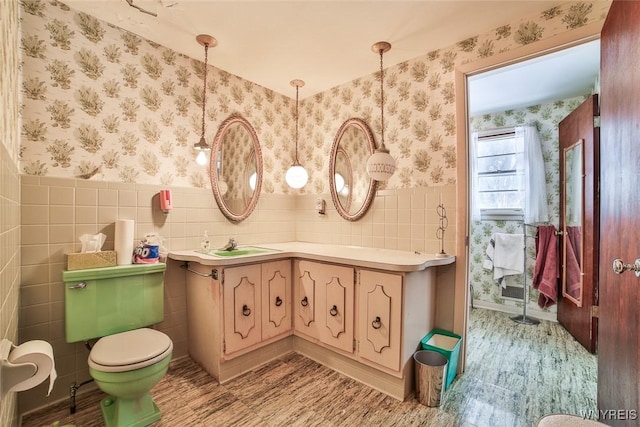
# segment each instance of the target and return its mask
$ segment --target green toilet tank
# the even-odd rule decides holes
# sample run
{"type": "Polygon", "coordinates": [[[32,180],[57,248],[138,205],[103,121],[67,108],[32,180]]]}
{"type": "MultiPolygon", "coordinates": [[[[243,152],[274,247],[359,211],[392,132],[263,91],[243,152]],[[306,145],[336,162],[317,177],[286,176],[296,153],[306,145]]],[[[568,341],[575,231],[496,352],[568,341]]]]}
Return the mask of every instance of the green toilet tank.
{"type": "Polygon", "coordinates": [[[140,264],[69,271],[63,271],[63,280],[65,287],[65,322],[66,342],[78,342],[153,325],[162,321],[164,316],[164,285],[163,278],[166,264],[162,263],[140,264]]]}

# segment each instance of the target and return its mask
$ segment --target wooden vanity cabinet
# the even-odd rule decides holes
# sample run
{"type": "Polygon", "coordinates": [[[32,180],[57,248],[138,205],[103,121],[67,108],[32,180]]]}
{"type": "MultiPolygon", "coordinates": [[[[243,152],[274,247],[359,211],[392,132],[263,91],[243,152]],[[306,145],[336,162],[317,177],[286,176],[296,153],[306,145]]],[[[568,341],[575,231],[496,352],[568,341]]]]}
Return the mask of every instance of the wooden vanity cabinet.
{"type": "Polygon", "coordinates": [[[354,268],[350,267],[303,260],[294,260],[294,323],[296,333],[304,337],[350,354],[354,352],[354,318],[355,272],[354,268]]]}
{"type": "MultiPolygon", "coordinates": [[[[420,342],[433,326],[433,306],[435,302],[434,271],[430,269],[408,273],[397,273],[303,260],[294,260],[294,303],[294,335],[330,350],[340,349],[340,354],[399,378],[405,378],[413,354],[420,342]]],[[[326,357],[328,362],[332,357],[315,352],[311,357],[318,358],[326,357]]],[[[311,347],[305,346],[305,351],[312,351],[311,347]]]]}
{"type": "Polygon", "coordinates": [[[223,383],[265,362],[294,350],[402,401],[413,392],[413,354],[419,346],[421,340],[435,325],[436,268],[411,271],[397,271],[341,264],[303,258],[284,259],[224,266],[216,266],[191,263],[186,278],[189,355],[214,377],[223,383]]]}
{"type": "Polygon", "coordinates": [[[224,353],[228,355],[291,331],[291,264],[289,260],[282,260],[273,262],[224,268],[222,272],[223,304],[224,353]]]}
{"type": "Polygon", "coordinates": [[[285,338],[292,336],[291,275],[291,259],[224,267],[215,267],[191,262],[188,267],[190,271],[186,274],[187,300],[187,323],[189,355],[210,374],[222,383],[256,366],[256,358],[251,352],[257,350],[275,357],[289,351],[291,345],[285,338]]]}
{"type": "Polygon", "coordinates": [[[261,315],[261,264],[251,265],[224,269],[222,282],[223,292],[223,305],[224,353],[228,354],[257,344],[262,340],[261,315]]]}

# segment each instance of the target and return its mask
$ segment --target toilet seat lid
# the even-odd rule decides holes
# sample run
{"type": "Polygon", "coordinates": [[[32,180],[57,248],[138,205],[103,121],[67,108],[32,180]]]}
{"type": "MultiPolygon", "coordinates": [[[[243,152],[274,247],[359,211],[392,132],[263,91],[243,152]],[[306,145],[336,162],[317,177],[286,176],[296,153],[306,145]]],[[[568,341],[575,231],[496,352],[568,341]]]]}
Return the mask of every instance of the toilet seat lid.
{"type": "Polygon", "coordinates": [[[104,337],[97,341],[89,354],[89,366],[97,370],[109,372],[134,370],[151,365],[162,359],[172,352],[173,345],[171,340],[165,333],[149,328],[141,328],[104,337]]]}

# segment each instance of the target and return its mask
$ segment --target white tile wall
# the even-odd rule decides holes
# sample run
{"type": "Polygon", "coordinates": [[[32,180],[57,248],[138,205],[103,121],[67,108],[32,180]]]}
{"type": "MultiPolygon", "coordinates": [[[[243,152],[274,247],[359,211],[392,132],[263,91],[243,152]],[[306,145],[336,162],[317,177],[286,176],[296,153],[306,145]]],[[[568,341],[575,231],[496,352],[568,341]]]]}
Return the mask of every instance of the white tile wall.
{"type": "MultiPolygon", "coordinates": [[[[58,384],[48,400],[43,385],[20,394],[20,411],[25,412],[47,404],[51,400],[68,398],[68,390],[64,385],[89,379],[86,363],[87,351],[83,344],[66,344],[64,337],[64,296],[61,278],[66,253],[80,251],[79,236],[84,233],[105,233],[107,237],[103,250],[113,249],[115,219],[123,218],[135,219],[135,239],[141,239],[146,233],[155,232],[163,236],[167,248],[175,250],[198,248],[204,230],[208,231],[213,247],[222,246],[230,236],[245,244],[294,241],[302,241],[436,252],[439,246],[435,236],[438,220],[435,209],[440,193],[453,193],[454,186],[380,191],[373,203],[371,211],[359,221],[349,223],[339,216],[327,196],[327,215],[321,216],[315,212],[315,196],[295,196],[262,194],[255,210],[249,218],[239,224],[230,223],[218,210],[210,190],[191,188],[171,188],[175,207],[167,216],[160,212],[156,195],[163,187],[54,178],[23,176],[21,188],[22,240],[22,301],[20,309],[20,340],[43,339],[52,343],[58,367],[58,384]]],[[[187,355],[187,339],[184,290],[178,263],[169,263],[166,278],[165,321],[157,327],[170,336],[174,343],[174,357],[187,355]]],[[[446,246],[453,249],[454,229],[447,234],[446,246]]],[[[454,197],[449,197],[445,203],[454,203],[454,197]]],[[[454,218],[449,217],[450,225],[455,223],[454,218]]]]}

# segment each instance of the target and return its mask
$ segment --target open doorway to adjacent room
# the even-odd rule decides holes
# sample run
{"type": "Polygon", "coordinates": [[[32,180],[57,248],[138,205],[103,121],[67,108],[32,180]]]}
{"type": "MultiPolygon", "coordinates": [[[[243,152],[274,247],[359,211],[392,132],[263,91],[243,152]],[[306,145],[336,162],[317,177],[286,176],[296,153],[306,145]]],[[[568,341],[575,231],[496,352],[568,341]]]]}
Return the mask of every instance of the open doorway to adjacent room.
{"type": "MultiPolygon", "coordinates": [[[[465,374],[477,383],[501,396],[500,410],[503,415],[532,420],[547,413],[578,413],[596,407],[597,358],[584,348],[558,320],[558,306],[532,287],[535,271],[539,226],[552,226],[558,233],[564,226],[564,170],[561,166],[564,156],[559,139],[559,123],[599,90],[599,40],[593,40],[537,57],[486,71],[466,74],[467,100],[468,177],[469,181],[468,229],[469,243],[467,268],[469,300],[465,374]],[[526,182],[531,176],[524,166],[524,142],[519,140],[519,128],[532,125],[538,133],[544,171],[537,167],[531,170],[544,176],[544,196],[527,201],[526,182]],[[506,236],[520,235],[525,248],[519,256],[509,260],[511,269],[496,271],[493,256],[504,256],[504,250],[496,252],[495,238],[502,239],[506,236]],[[546,203],[547,220],[530,223],[525,219],[525,209],[530,203],[546,203]]],[[[556,250],[559,264],[564,259],[562,234],[557,234],[556,250]]],[[[563,298],[559,280],[556,299],[563,298]]],[[[495,406],[495,395],[484,404],[495,406]]]]}

